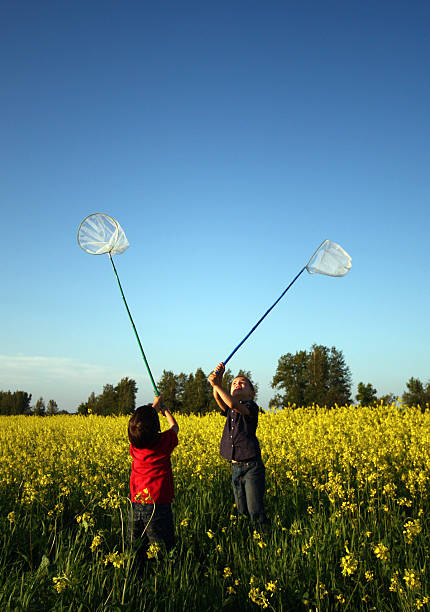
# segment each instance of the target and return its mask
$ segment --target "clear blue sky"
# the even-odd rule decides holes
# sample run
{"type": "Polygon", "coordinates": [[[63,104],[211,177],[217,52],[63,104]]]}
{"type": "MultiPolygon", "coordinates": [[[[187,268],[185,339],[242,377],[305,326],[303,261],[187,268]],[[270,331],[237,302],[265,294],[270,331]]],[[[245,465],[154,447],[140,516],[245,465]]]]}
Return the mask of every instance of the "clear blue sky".
{"type": "Polygon", "coordinates": [[[207,372],[225,358],[295,276],[324,237],[341,244],[352,255],[352,271],[342,279],[304,274],[229,363],[233,371],[249,369],[260,386],[259,403],[265,407],[274,393],[270,385],[280,356],[318,343],[342,350],[352,374],[354,396],[359,382],[371,382],[378,392],[402,394],[410,377],[430,379],[429,348],[430,4],[426,1],[321,1],[116,2],[5,0],[0,5],[0,57],[2,92],[0,99],[2,247],[0,390],[26,390],[33,398],[56,399],[60,409],[73,410],[93,392],[100,394],[105,383],[115,384],[125,375],[136,379],[139,403],[151,400],[153,392],[107,256],[90,256],[77,247],[76,234],[80,221],[91,212],[106,212],[119,220],[132,246],[114,260],[156,381],[165,370],[190,373],[201,367],[207,372]]]}

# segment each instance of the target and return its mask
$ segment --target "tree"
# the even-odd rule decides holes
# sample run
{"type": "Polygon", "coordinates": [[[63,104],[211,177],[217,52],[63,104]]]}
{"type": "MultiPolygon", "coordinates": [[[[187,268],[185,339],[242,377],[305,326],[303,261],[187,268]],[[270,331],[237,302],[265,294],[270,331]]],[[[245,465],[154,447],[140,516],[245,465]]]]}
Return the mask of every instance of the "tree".
{"type": "Polygon", "coordinates": [[[211,389],[208,383],[206,375],[201,368],[198,368],[194,375],[190,375],[184,392],[186,403],[184,401],[184,407],[186,406],[187,412],[194,414],[204,414],[208,412],[211,396],[211,389]]]}
{"type": "Polygon", "coordinates": [[[201,368],[198,368],[195,373],[194,379],[195,389],[196,413],[200,415],[207,413],[209,409],[210,400],[212,396],[212,389],[208,382],[206,375],[201,368]]]}
{"type": "Polygon", "coordinates": [[[351,376],[350,371],[345,362],[342,352],[333,347],[329,349],[324,346],[314,344],[309,352],[302,350],[294,354],[288,353],[279,358],[276,372],[272,380],[272,385],[278,392],[270,402],[270,406],[279,408],[289,404],[298,406],[314,404],[331,406],[338,405],[345,405],[350,403],[351,384],[351,376]]]}
{"type": "Polygon", "coordinates": [[[284,392],[282,396],[280,392],[275,397],[273,403],[279,407],[294,403],[296,406],[305,405],[305,389],[310,385],[309,374],[309,357],[306,351],[299,351],[294,355],[288,353],[279,358],[276,373],[272,380],[272,387],[284,392]]]}
{"type": "Polygon", "coordinates": [[[111,415],[116,415],[131,414],[135,409],[137,386],[135,381],[126,377],[122,379],[117,385],[107,384],[103,387],[103,393],[97,397],[93,391],[87,401],[80,404],[77,409],[78,414],[84,415],[93,414],[106,416],[111,415]]]}
{"type": "Polygon", "coordinates": [[[330,356],[328,348],[324,346],[314,344],[308,356],[307,366],[309,370],[309,384],[307,384],[304,393],[304,403],[308,405],[313,403],[325,405],[330,382],[330,356]]]}
{"type": "Polygon", "coordinates": [[[351,404],[351,381],[352,379],[350,370],[347,366],[342,352],[333,347],[331,347],[329,355],[329,377],[328,388],[324,403],[325,405],[330,406],[338,405],[339,406],[351,404]]]}
{"type": "Polygon", "coordinates": [[[88,408],[87,403],[83,402],[78,406],[77,410],[77,414],[85,416],[88,415],[88,408]]]}
{"type": "Polygon", "coordinates": [[[31,410],[30,404],[32,395],[22,391],[17,391],[13,393],[10,391],[6,392],[0,392],[0,414],[7,415],[30,414],[31,410]]]}
{"type": "Polygon", "coordinates": [[[356,398],[359,404],[363,406],[369,406],[374,404],[378,401],[377,398],[377,391],[369,382],[366,386],[363,382],[359,382],[357,388],[358,394],[357,392],[356,398]]]}
{"type": "Polygon", "coordinates": [[[117,406],[117,397],[115,389],[112,384],[106,384],[103,389],[102,393],[99,397],[96,407],[97,409],[97,413],[105,416],[110,415],[116,414],[117,406]]]}
{"type": "Polygon", "coordinates": [[[163,402],[166,408],[171,412],[175,412],[180,406],[180,401],[178,384],[178,380],[176,375],[171,371],[163,370],[162,378],[158,381],[157,386],[160,393],[163,397],[163,402]]]}
{"type": "Polygon", "coordinates": [[[99,412],[98,405],[100,400],[100,396],[96,396],[94,392],[92,392],[89,397],[86,404],[87,413],[90,414],[98,414],[99,412]]]}
{"type": "Polygon", "coordinates": [[[45,403],[42,396],[37,401],[33,410],[34,415],[40,416],[44,416],[46,410],[45,403]]]}
{"type": "Polygon", "coordinates": [[[180,399],[180,406],[179,410],[184,414],[191,414],[193,410],[194,402],[194,397],[195,383],[193,374],[188,375],[181,373],[178,378],[178,395],[180,399]]]}
{"type": "Polygon", "coordinates": [[[135,381],[126,377],[122,379],[115,388],[116,398],[116,407],[115,414],[123,415],[132,414],[136,406],[136,402],[137,386],[135,381]]]}
{"type": "Polygon", "coordinates": [[[377,401],[378,403],[382,403],[384,405],[390,405],[394,403],[396,403],[397,397],[396,395],[392,393],[387,393],[389,394],[382,395],[377,401]]]}
{"type": "Polygon", "coordinates": [[[182,373],[177,376],[173,375],[175,379],[176,399],[176,406],[178,410],[185,414],[204,414],[208,412],[211,398],[211,390],[206,375],[201,368],[198,368],[194,374],[187,375],[182,373]]]}
{"type": "Polygon", "coordinates": [[[94,414],[98,414],[98,407],[97,409],[98,399],[93,391],[86,402],[82,403],[78,406],[77,413],[83,415],[94,414]]]}
{"type": "Polygon", "coordinates": [[[420,379],[418,379],[411,377],[406,385],[408,390],[403,393],[402,398],[403,403],[409,406],[420,406],[423,411],[430,402],[430,381],[424,386],[420,379]]]}
{"type": "Polygon", "coordinates": [[[54,415],[58,414],[58,406],[56,402],[52,399],[51,398],[48,402],[46,410],[46,413],[49,415],[54,415]]]}

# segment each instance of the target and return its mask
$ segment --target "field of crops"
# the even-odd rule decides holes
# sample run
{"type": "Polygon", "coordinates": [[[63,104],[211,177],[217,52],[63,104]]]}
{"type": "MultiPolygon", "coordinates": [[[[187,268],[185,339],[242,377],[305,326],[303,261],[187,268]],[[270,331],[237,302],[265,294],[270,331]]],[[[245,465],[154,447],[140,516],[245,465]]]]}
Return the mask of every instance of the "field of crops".
{"type": "Polygon", "coordinates": [[[2,547],[0,558],[0,610],[8,610],[234,610],[410,610],[429,609],[430,593],[429,557],[430,537],[430,411],[382,406],[375,408],[358,407],[289,409],[260,416],[258,432],[267,471],[266,507],[272,526],[264,532],[235,515],[228,463],[219,457],[218,448],[224,420],[216,413],[203,417],[178,417],[180,442],[172,458],[177,494],[173,505],[178,545],[167,557],[151,559],[143,575],[137,575],[126,542],[130,464],[125,417],[112,418],[67,416],[41,417],[0,417],[0,512],[2,547]]]}

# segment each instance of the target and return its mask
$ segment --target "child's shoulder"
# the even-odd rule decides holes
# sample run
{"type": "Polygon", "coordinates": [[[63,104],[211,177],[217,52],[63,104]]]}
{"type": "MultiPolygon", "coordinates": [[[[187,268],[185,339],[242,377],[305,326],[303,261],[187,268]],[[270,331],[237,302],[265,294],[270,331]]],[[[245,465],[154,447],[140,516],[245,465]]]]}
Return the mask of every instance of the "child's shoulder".
{"type": "Polygon", "coordinates": [[[177,435],[173,428],[170,428],[166,430],[160,433],[160,439],[164,439],[177,436],[177,435]]]}
{"type": "Polygon", "coordinates": [[[166,430],[160,434],[160,448],[168,452],[172,451],[178,443],[178,436],[176,432],[173,428],[169,428],[171,429],[166,430]]]}

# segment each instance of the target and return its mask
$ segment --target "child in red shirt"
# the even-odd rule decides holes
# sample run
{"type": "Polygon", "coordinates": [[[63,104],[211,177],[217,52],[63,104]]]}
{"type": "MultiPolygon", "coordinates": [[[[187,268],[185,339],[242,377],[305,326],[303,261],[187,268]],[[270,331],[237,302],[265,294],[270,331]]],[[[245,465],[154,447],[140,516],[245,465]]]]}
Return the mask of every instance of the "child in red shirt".
{"type": "Polygon", "coordinates": [[[162,398],[159,396],[154,399],[154,403],[138,407],[130,419],[128,426],[128,434],[130,442],[130,453],[133,459],[131,468],[130,491],[132,506],[130,513],[128,536],[130,545],[142,538],[142,545],[139,550],[139,557],[143,561],[150,543],[164,543],[167,551],[174,547],[174,526],[171,506],[174,496],[174,489],[173,478],[170,456],[173,450],[177,446],[179,426],[169,411],[162,406],[162,398]],[[158,414],[161,410],[171,428],[161,433],[158,414]]]}

